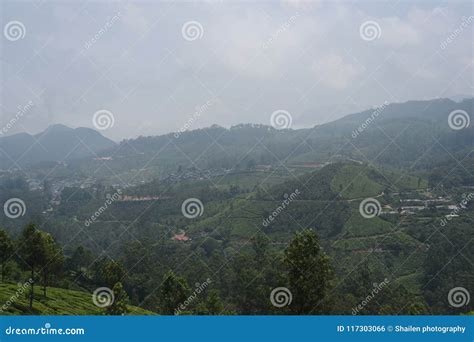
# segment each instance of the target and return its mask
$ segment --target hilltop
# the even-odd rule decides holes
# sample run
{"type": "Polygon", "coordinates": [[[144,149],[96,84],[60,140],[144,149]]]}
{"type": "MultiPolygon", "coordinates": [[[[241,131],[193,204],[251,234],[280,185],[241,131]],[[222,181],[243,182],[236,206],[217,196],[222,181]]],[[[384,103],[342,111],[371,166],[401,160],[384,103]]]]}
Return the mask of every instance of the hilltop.
{"type": "Polygon", "coordinates": [[[113,141],[105,137],[98,132],[92,129],[79,127],[74,129],[63,125],[51,125],[44,131],[34,135],[26,133],[21,133],[3,137],[0,138],[0,169],[24,167],[33,165],[40,162],[51,161],[69,161],[75,159],[87,157],[93,157],[100,151],[112,148],[116,145],[113,141]]]}
{"type": "MultiPolygon", "coordinates": [[[[389,104],[344,117],[338,120],[309,129],[291,129],[277,130],[270,126],[249,124],[235,126],[228,129],[217,126],[185,132],[176,137],[172,134],[153,137],[142,137],[122,142],[115,150],[103,155],[115,155],[115,161],[107,162],[107,166],[123,179],[128,179],[126,171],[137,165],[147,165],[141,172],[142,177],[163,177],[176,170],[177,165],[202,169],[245,169],[253,165],[290,165],[309,163],[325,163],[337,157],[344,159],[353,159],[365,162],[372,161],[375,165],[399,168],[412,167],[419,169],[429,168],[433,163],[450,161],[452,156],[456,156],[460,159],[474,147],[474,129],[473,125],[461,130],[452,130],[448,122],[449,113],[456,110],[464,110],[468,113],[474,113],[474,99],[470,98],[459,103],[446,99],[389,104]]],[[[98,169],[101,164],[91,162],[81,170],[98,169]]]]}

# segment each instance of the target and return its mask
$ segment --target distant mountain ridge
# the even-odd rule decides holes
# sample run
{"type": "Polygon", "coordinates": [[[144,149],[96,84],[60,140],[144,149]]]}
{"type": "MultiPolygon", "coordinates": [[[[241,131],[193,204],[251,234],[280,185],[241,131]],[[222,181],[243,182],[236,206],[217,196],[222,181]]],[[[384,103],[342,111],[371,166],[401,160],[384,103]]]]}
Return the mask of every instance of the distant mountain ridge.
{"type": "Polygon", "coordinates": [[[0,168],[16,168],[29,166],[39,162],[48,161],[66,161],[74,159],[93,156],[100,151],[112,148],[117,144],[91,128],[72,128],[58,124],[49,126],[46,130],[35,135],[31,135],[27,133],[20,133],[0,138],[0,168]]]}
{"type": "Polygon", "coordinates": [[[159,136],[141,137],[124,141],[117,146],[114,155],[121,156],[121,160],[108,165],[118,171],[138,165],[157,166],[161,168],[175,169],[177,165],[206,169],[211,168],[245,168],[249,165],[278,165],[283,161],[288,164],[307,162],[324,162],[336,155],[365,162],[370,161],[397,167],[423,167],[432,163],[449,159],[450,155],[465,154],[474,149],[474,122],[460,130],[452,129],[449,124],[449,116],[451,112],[459,110],[464,111],[474,119],[474,98],[457,102],[447,99],[438,99],[386,104],[357,113],[348,115],[338,120],[310,128],[277,130],[270,126],[258,124],[241,124],[228,129],[216,125],[206,128],[183,132],[176,136],[171,133],[159,136]]]}
{"type": "MultiPolygon", "coordinates": [[[[144,165],[163,174],[175,171],[178,166],[186,167],[240,169],[246,168],[250,165],[289,164],[308,162],[321,163],[336,155],[344,158],[398,167],[423,167],[434,162],[444,162],[456,154],[465,155],[474,149],[474,122],[459,130],[451,128],[448,120],[451,112],[460,110],[466,112],[470,118],[474,118],[474,97],[458,102],[448,99],[441,99],[385,104],[357,113],[351,114],[337,120],[311,128],[278,130],[268,125],[256,124],[239,124],[228,129],[217,125],[206,128],[182,132],[124,140],[118,145],[92,129],[84,128],[72,129],[62,125],[55,125],[34,136],[22,133],[0,139],[0,168],[13,163],[3,152],[20,159],[19,166],[28,165],[45,160],[69,160],[90,157],[96,153],[103,157],[114,156],[113,160],[107,159],[108,167],[118,174],[144,165]],[[48,153],[42,147],[47,147],[48,153]]],[[[76,165],[87,165],[86,169],[97,170],[99,166],[89,159],[88,163],[77,159],[76,165]]]]}

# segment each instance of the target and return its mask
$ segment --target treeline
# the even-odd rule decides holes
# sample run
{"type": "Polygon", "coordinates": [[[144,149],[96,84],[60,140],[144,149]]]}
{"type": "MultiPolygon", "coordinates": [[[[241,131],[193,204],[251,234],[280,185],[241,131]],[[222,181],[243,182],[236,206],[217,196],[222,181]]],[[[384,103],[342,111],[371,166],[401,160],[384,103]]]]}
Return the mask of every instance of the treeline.
{"type": "MultiPolygon", "coordinates": [[[[225,248],[215,248],[207,252],[199,249],[192,251],[180,249],[178,244],[147,245],[138,241],[123,245],[122,254],[115,260],[105,256],[98,256],[83,247],[78,247],[67,257],[50,234],[40,231],[33,225],[27,225],[17,240],[12,240],[4,231],[0,231],[0,260],[2,268],[2,281],[20,281],[28,278],[32,285],[29,292],[30,310],[34,308],[34,302],[42,299],[35,297],[34,286],[39,284],[43,289],[43,297],[47,297],[47,286],[87,291],[93,293],[100,288],[108,288],[114,299],[104,307],[104,314],[121,315],[129,313],[128,305],[135,305],[163,315],[277,314],[303,315],[338,314],[351,314],[357,309],[357,314],[421,314],[429,312],[423,299],[411,294],[403,287],[390,279],[382,286],[383,275],[372,270],[364,262],[350,274],[336,275],[333,261],[323,252],[316,232],[308,229],[297,233],[283,251],[274,249],[264,234],[257,234],[241,252],[225,255],[225,248]],[[376,283],[380,288],[376,295],[372,294],[376,283]]],[[[100,295],[95,299],[100,303],[107,299],[100,295]]]]}
{"type": "Polygon", "coordinates": [[[64,263],[64,257],[62,250],[51,235],[45,232],[36,229],[33,224],[28,224],[17,241],[13,241],[4,230],[0,230],[0,255],[2,282],[4,281],[6,274],[8,274],[13,263],[17,265],[29,275],[30,290],[29,295],[29,306],[32,310],[34,297],[34,285],[39,282],[43,288],[43,296],[47,297],[47,288],[55,279],[60,278],[64,263]]]}
{"type": "MultiPolygon", "coordinates": [[[[123,272],[122,267],[112,260],[108,262],[101,258],[99,263],[93,263],[94,278],[88,279],[83,277],[84,264],[94,259],[91,253],[79,246],[69,258],[65,256],[61,247],[57,243],[52,235],[36,228],[35,224],[29,224],[23,230],[17,240],[12,239],[4,230],[0,229],[0,254],[1,282],[20,281],[25,284],[29,284],[28,298],[29,302],[29,311],[35,314],[34,305],[35,300],[44,300],[48,298],[47,287],[71,288],[76,283],[78,288],[88,289],[83,287],[88,281],[92,290],[94,282],[104,284],[112,289],[115,300],[105,307],[104,313],[114,315],[127,313],[128,297],[120,282],[123,272]],[[35,292],[35,286],[42,286],[42,296],[40,299],[35,292]],[[87,279],[85,283],[83,279],[87,279]]],[[[100,303],[102,298],[95,299],[100,303]]]]}
{"type": "MultiPolygon", "coordinates": [[[[158,313],[167,315],[178,314],[199,314],[206,315],[229,314],[276,313],[276,308],[268,297],[273,287],[278,285],[291,287],[292,299],[277,313],[311,314],[313,310],[325,309],[324,299],[329,290],[332,279],[332,271],[328,257],[322,252],[316,235],[311,229],[297,234],[286,250],[279,266],[284,266],[286,273],[264,274],[273,268],[264,265],[271,261],[265,253],[269,242],[261,235],[252,242],[256,258],[248,258],[244,255],[235,258],[227,268],[224,262],[223,274],[214,273],[199,284],[190,285],[186,279],[163,267],[163,276],[159,280],[153,277],[157,274],[151,271],[156,266],[141,249],[132,244],[126,250],[121,261],[116,261],[106,257],[96,257],[89,251],[79,246],[69,257],[65,257],[62,250],[51,235],[37,229],[34,224],[27,225],[17,240],[13,240],[1,229],[0,234],[2,281],[11,280],[19,281],[19,277],[28,277],[31,284],[29,295],[29,307],[33,309],[35,298],[34,285],[41,285],[43,289],[43,296],[47,298],[47,286],[88,288],[92,293],[94,288],[105,287],[112,289],[114,301],[104,309],[107,314],[124,314],[128,312],[127,306],[130,302],[128,291],[132,294],[134,304],[150,309],[158,313]],[[227,276],[228,284],[234,283],[231,288],[221,288],[222,282],[227,276]],[[269,279],[272,286],[260,283],[265,276],[269,279]],[[152,288],[142,287],[147,284],[145,278],[151,280],[152,288]],[[247,263],[252,259],[257,263],[251,267],[247,263]],[[226,295],[225,301],[221,296],[226,295]]],[[[195,266],[191,261],[189,267],[195,266]]]]}

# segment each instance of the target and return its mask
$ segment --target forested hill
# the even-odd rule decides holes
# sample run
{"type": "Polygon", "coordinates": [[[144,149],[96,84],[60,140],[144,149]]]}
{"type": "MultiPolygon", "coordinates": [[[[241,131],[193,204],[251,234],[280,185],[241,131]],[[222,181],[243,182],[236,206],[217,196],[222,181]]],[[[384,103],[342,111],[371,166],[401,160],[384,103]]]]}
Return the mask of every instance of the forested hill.
{"type": "Polygon", "coordinates": [[[74,159],[87,157],[92,158],[98,151],[109,149],[116,145],[113,141],[103,136],[98,132],[92,129],[86,128],[78,128],[74,129],[61,125],[52,125],[42,132],[34,135],[23,133],[0,137],[0,169],[15,168],[30,166],[40,162],[51,161],[68,161],[74,159]]]}
{"type": "Polygon", "coordinates": [[[433,163],[449,160],[450,155],[464,155],[474,147],[474,124],[457,131],[449,125],[449,115],[455,111],[463,111],[472,116],[474,105],[474,98],[457,102],[447,99],[438,99],[426,101],[411,101],[404,103],[384,104],[359,113],[348,115],[338,120],[308,129],[286,129],[278,130],[268,125],[242,124],[227,129],[216,125],[207,128],[156,136],[142,137],[126,140],[117,145],[94,130],[85,128],[72,129],[61,125],[55,125],[35,136],[24,133],[0,138],[0,167],[6,169],[17,167],[34,166],[43,161],[67,161],[71,169],[87,174],[96,170],[94,176],[105,176],[109,169],[119,176],[139,165],[146,165],[151,178],[163,176],[175,171],[177,167],[197,167],[202,169],[221,168],[228,169],[232,168],[243,169],[257,165],[276,165],[283,159],[287,165],[311,162],[325,162],[335,156],[363,161],[371,160],[380,165],[384,164],[396,167],[411,166],[416,161],[415,168],[425,168],[433,163]],[[99,168],[103,161],[100,157],[106,157],[108,168],[99,168]]]}
{"type": "MultiPolygon", "coordinates": [[[[366,294],[367,286],[387,278],[390,283],[376,302],[363,310],[368,314],[401,314],[464,313],[473,310],[471,305],[456,311],[446,303],[446,293],[459,284],[472,284],[472,266],[464,261],[473,257],[472,238],[473,206],[471,201],[443,227],[440,223],[467,194],[464,185],[453,183],[454,188],[430,189],[427,177],[353,162],[336,162],[315,171],[272,176],[273,172],[242,172],[209,179],[185,180],[170,184],[156,180],[139,186],[123,189],[123,197],[106,202],[117,189],[98,186],[93,189],[67,188],[62,192],[62,201],[51,210],[42,212],[40,194],[24,190],[21,196],[29,208],[24,215],[14,220],[2,219],[1,225],[9,233],[3,234],[5,242],[12,238],[14,246],[29,238],[27,222],[35,222],[42,231],[29,233],[44,238],[51,250],[64,246],[64,267],[49,286],[73,288],[114,287],[118,278],[124,287],[113,292],[128,294],[131,304],[162,314],[170,314],[191,292],[192,285],[212,278],[210,289],[188,309],[194,313],[227,313],[226,309],[239,314],[268,314],[279,313],[268,304],[268,297],[275,283],[295,287],[287,266],[308,259],[300,256],[312,253],[320,260],[323,271],[335,276],[325,278],[327,287],[313,294],[312,299],[295,291],[295,303],[316,305],[324,292],[331,301],[314,310],[304,309],[304,313],[348,314],[366,294]],[[188,198],[200,200],[199,214],[192,219],[183,215],[183,204],[188,198]],[[373,216],[364,215],[360,205],[367,199],[376,210],[373,216]],[[454,269],[432,278],[446,262],[454,269]],[[283,263],[295,245],[298,256],[283,263]],[[96,219],[89,221],[104,203],[109,203],[96,219]],[[300,240],[314,242],[305,250],[300,240]]],[[[39,288],[32,307],[49,312],[63,308],[64,303],[53,303],[50,296],[57,290],[49,287],[45,297],[39,288]]],[[[5,279],[18,281],[28,276],[29,271],[18,257],[12,256],[5,279]]],[[[66,301],[72,301],[79,312],[88,310],[86,294],[66,293],[58,293],[66,301]]],[[[2,184],[9,192],[1,194],[7,198],[18,195],[20,186],[12,184],[2,184]]],[[[39,284],[47,283],[46,273],[38,276],[39,284]]],[[[313,288],[315,280],[310,278],[306,288],[313,288]]],[[[22,259],[29,255],[27,249],[20,253],[22,259]]],[[[25,313],[32,310],[23,303],[25,313]]]]}
{"type": "MultiPolygon", "coordinates": [[[[278,130],[266,125],[244,124],[227,129],[216,125],[208,128],[157,136],[141,137],[121,142],[116,148],[100,153],[104,157],[113,156],[113,160],[108,162],[108,166],[118,174],[139,165],[147,165],[148,169],[157,168],[164,174],[174,171],[176,166],[189,167],[195,166],[203,169],[216,168],[246,168],[250,165],[260,165],[277,164],[282,160],[287,164],[310,162],[324,162],[336,155],[363,161],[372,160],[376,163],[399,167],[411,166],[416,161],[415,168],[425,168],[435,162],[441,162],[449,159],[449,155],[463,155],[474,147],[474,124],[460,130],[451,129],[448,119],[451,112],[462,110],[472,116],[474,105],[474,99],[470,98],[459,103],[446,99],[389,104],[385,104],[360,113],[349,115],[341,119],[309,129],[288,129],[278,130]]],[[[81,161],[82,170],[93,168],[100,162],[88,161],[81,161]]]]}

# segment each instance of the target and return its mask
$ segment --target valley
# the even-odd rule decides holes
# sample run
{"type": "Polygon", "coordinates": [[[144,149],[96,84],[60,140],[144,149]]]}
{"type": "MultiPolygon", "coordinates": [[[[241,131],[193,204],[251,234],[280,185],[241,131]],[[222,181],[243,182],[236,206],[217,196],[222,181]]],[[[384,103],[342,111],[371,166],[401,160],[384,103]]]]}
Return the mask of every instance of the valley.
{"type": "MultiPolygon", "coordinates": [[[[64,254],[64,265],[53,279],[51,291],[77,291],[85,298],[99,286],[122,284],[129,301],[139,311],[127,310],[127,314],[172,314],[174,307],[197,285],[210,278],[210,287],[183,314],[292,314],[291,307],[277,311],[267,300],[272,288],[291,285],[292,265],[288,263],[291,246],[297,246],[298,239],[314,240],[323,269],[324,299],[312,302],[314,308],[299,312],[306,314],[349,314],[364,297],[371,284],[388,280],[389,284],[375,302],[365,307],[361,314],[455,314],[472,312],[472,304],[460,310],[446,306],[446,292],[458,284],[473,285],[474,233],[474,207],[472,203],[474,188],[474,132],[472,127],[453,133],[440,118],[454,108],[473,109],[473,99],[459,103],[443,100],[388,105],[376,120],[354,139],[350,133],[370,116],[370,111],[351,115],[340,120],[310,129],[278,131],[262,125],[243,125],[226,129],[218,126],[182,133],[177,140],[173,135],[142,137],[74,158],[33,159],[21,169],[3,159],[0,181],[2,204],[11,198],[19,198],[25,203],[25,212],[14,219],[2,215],[0,225],[13,240],[21,239],[28,224],[33,223],[38,230],[52,236],[64,254]]],[[[11,282],[22,281],[27,275],[19,254],[6,259],[7,279],[11,282]]],[[[50,314],[54,309],[43,307],[39,293],[35,313],[50,314]]],[[[93,314],[98,310],[85,307],[66,313],[93,314]]],[[[12,307],[8,313],[28,312],[26,308],[12,307]]],[[[69,293],[64,292],[64,302],[70,300],[69,293]]]]}

